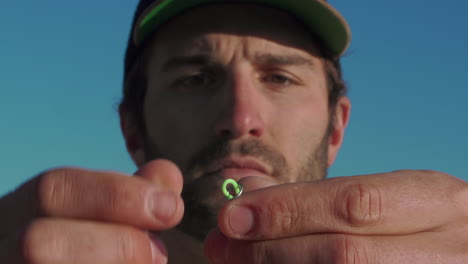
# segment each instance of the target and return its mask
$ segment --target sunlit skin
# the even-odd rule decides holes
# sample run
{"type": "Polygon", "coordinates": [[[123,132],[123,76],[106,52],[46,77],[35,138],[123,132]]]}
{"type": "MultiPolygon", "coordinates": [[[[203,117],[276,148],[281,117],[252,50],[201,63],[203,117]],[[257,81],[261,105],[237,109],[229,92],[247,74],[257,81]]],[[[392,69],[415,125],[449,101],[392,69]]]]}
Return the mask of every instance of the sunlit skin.
{"type": "Polygon", "coordinates": [[[165,25],[156,35],[149,49],[146,74],[148,85],[144,103],[144,118],[146,129],[140,145],[130,150],[138,165],[155,158],[165,158],[175,162],[184,174],[184,189],[186,208],[182,229],[200,239],[216,224],[216,211],[224,202],[219,187],[224,179],[231,178],[238,180],[248,176],[266,177],[280,183],[315,180],[325,177],[327,167],[332,164],[340,146],[350,107],[349,100],[345,97],[340,99],[337,106],[334,128],[329,137],[327,132],[330,122],[330,111],[328,103],[328,91],[322,58],[316,44],[308,33],[296,20],[282,12],[264,7],[240,5],[224,5],[205,7],[189,11],[179,18],[165,25]],[[224,144],[223,154],[210,153],[217,141],[224,144]],[[207,213],[200,206],[207,207],[207,213]]]}
{"type": "Polygon", "coordinates": [[[133,177],[124,173],[68,167],[45,170],[0,200],[0,263],[22,264],[79,263],[113,264],[118,263],[221,263],[225,264],[342,263],[418,264],[437,263],[468,263],[467,245],[468,221],[467,206],[468,184],[459,178],[437,171],[409,170],[324,179],[327,169],[333,162],[341,145],[350,110],[350,101],[342,96],[335,107],[329,106],[322,59],[309,32],[288,15],[264,7],[227,4],[191,10],[162,27],[148,47],[142,70],[148,79],[146,96],[142,104],[144,125],[122,104],[119,109],[122,130],[129,151],[138,168],[133,177]],[[239,180],[245,191],[239,198],[227,201],[218,188],[227,177],[239,180]]]}

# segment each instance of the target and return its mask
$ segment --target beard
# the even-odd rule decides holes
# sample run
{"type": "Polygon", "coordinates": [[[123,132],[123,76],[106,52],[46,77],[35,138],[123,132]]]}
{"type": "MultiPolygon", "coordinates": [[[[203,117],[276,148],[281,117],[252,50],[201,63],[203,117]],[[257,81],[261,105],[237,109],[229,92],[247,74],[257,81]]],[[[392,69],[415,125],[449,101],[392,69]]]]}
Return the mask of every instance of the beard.
{"type": "MultiPolygon", "coordinates": [[[[206,174],[206,168],[215,167],[225,159],[233,155],[258,159],[270,167],[272,178],[281,183],[287,183],[293,181],[307,181],[325,178],[327,174],[328,141],[329,133],[326,133],[316,147],[311,149],[306,155],[304,161],[300,167],[296,169],[296,175],[291,175],[291,168],[287,163],[285,157],[278,151],[255,139],[251,139],[236,143],[228,139],[219,139],[206,146],[198,152],[192,155],[186,168],[181,168],[184,178],[184,184],[182,192],[182,196],[185,206],[184,216],[181,222],[177,227],[181,231],[201,241],[203,241],[208,233],[213,229],[217,227],[217,213],[220,209],[227,201],[220,188],[225,179],[214,173],[210,174],[206,174]]],[[[158,158],[162,158],[171,159],[160,152],[156,144],[146,136],[145,145],[145,156],[147,161],[158,158]]]]}

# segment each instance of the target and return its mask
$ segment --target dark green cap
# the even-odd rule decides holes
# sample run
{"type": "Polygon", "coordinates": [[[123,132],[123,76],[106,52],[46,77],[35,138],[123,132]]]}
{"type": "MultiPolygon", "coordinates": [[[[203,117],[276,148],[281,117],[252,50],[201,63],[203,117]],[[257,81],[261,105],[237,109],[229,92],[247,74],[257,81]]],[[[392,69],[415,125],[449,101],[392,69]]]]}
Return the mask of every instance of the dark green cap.
{"type": "Polygon", "coordinates": [[[294,16],[308,27],[318,38],[333,57],[338,58],[344,53],[350,44],[351,36],[351,32],[348,24],[341,14],[334,8],[324,0],[141,0],[135,14],[131,35],[130,36],[125,59],[125,74],[129,72],[139,54],[144,43],[154,32],[157,28],[175,16],[186,10],[203,4],[238,3],[246,3],[259,4],[282,10],[294,16]]]}

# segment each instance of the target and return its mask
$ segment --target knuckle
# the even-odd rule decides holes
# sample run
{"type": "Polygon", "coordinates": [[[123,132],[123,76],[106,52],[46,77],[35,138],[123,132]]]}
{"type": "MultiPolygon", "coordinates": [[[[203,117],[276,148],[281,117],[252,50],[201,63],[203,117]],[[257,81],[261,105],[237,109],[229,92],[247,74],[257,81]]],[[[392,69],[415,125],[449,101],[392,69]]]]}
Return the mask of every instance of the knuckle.
{"type": "Polygon", "coordinates": [[[308,215],[304,210],[307,208],[300,208],[302,207],[299,201],[292,195],[289,196],[289,198],[276,200],[274,203],[270,203],[261,209],[264,222],[268,224],[263,225],[265,226],[267,232],[282,233],[286,231],[289,233],[294,230],[300,225],[301,217],[308,215]]]}
{"type": "Polygon", "coordinates": [[[104,194],[105,204],[108,204],[107,213],[111,215],[116,215],[120,210],[121,212],[122,205],[121,201],[126,201],[129,197],[127,192],[125,192],[125,187],[120,188],[117,184],[112,183],[108,185],[109,191],[104,194]]]}
{"type": "Polygon", "coordinates": [[[140,260],[139,253],[147,238],[141,234],[142,233],[133,228],[128,227],[126,228],[122,228],[119,232],[115,234],[115,239],[113,239],[115,247],[117,254],[117,259],[123,263],[134,263],[140,260]]]}
{"type": "Polygon", "coordinates": [[[48,220],[39,219],[32,222],[24,231],[20,240],[21,242],[22,255],[25,262],[30,264],[43,263],[55,263],[58,257],[63,250],[63,242],[61,238],[60,233],[56,226],[48,220]]]}
{"type": "Polygon", "coordinates": [[[382,198],[380,190],[375,186],[371,184],[355,183],[346,186],[339,191],[337,195],[342,197],[338,197],[336,206],[338,208],[338,213],[347,224],[353,227],[358,227],[374,225],[378,223],[382,218],[383,213],[382,198]]]}
{"type": "Polygon", "coordinates": [[[116,180],[111,180],[107,186],[106,192],[101,194],[102,204],[106,204],[105,213],[108,217],[113,218],[127,214],[133,214],[145,211],[145,202],[148,201],[153,193],[151,187],[144,185],[140,185],[136,186],[131,184],[121,184],[121,182],[116,180]]]}
{"type": "Polygon", "coordinates": [[[144,192],[144,189],[142,189],[137,193],[132,192],[129,186],[121,185],[114,181],[111,181],[108,186],[108,190],[105,194],[105,197],[102,197],[106,200],[105,202],[108,206],[107,210],[110,215],[119,215],[119,212],[122,212],[125,206],[133,203],[135,207],[142,203],[135,203],[134,195],[140,194],[144,192]]]}
{"type": "Polygon", "coordinates": [[[64,168],[60,168],[45,172],[39,177],[37,198],[39,207],[38,209],[40,215],[52,215],[65,206],[67,198],[70,194],[74,184],[75,173],[70,169],[64,168]]]}
{"type": "Polygon", "coordinates": [[[343,234],[338,236],[333,242],[334,244],[332,247],[332,263],[341,264],[366,264],[370,263],[369,260],[368,248],[365,244],[363,240],[358,238],[343,234]]]}

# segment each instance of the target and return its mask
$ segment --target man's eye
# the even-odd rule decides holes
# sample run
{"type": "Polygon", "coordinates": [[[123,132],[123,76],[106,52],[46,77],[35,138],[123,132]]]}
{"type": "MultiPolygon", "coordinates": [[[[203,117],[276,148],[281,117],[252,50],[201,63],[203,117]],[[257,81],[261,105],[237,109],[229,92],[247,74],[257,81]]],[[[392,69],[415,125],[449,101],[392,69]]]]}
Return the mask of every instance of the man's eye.
{"type": "Polygon", "coordinates": [[[294,84],[294,82],[289,78],[283,75],[279,74],[269,74],[263,78],[263,81],[268,82],[269,82],[285,86],[288,86],[294,84]]]}
{"type": "Polygon", "coordinates": [[[214,81],[214,79],[211,75],[204,73],[200,73],[182,78],[178,83],[179,83],[179,85],[185,88],[201,88],[210,86],[214,81]]]}

